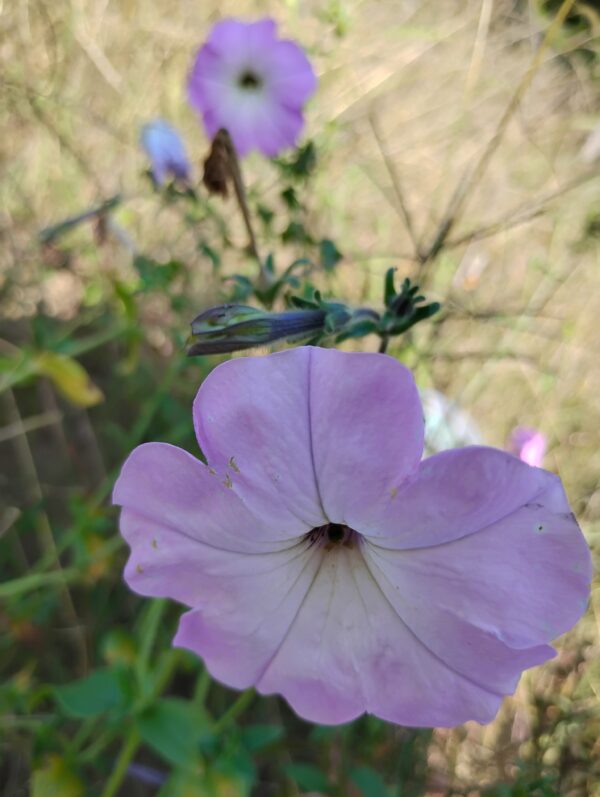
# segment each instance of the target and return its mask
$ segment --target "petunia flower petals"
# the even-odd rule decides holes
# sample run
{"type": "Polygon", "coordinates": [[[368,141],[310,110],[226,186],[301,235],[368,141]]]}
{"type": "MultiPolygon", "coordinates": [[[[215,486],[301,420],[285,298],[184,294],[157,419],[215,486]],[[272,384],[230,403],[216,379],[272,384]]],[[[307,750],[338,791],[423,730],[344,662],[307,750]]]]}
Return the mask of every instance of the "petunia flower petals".
{"type": "Polygon", "coordinates": [[[523,649],[549,642],[569,630],[585,610],[591,581],[591,562],[588,547],[565,501],[562,507],[557,507],[557,486],[555,482],[532,503],[521,507],[509,515],[475,533],[441,545],[394,551],[376,548],[379,566],[393,582],[401,583],[404,592],[418,596],[418,602],[439,610],[449,611],[461,618],[467,618],[472,625],[495,635],[512,648],[523,649]]]}
{"type": "Polygon", "coordinates": [[[368,508],[414,472],[422,454],[424,426],[417,390],[410,372],[390,357],[370,354],[352,354],[303,346],[267,357],[230,361],[219,366],[200,389],[193,409],[199,443],[212,467],[222,470],[233,455],[240,471],[231,475],[234,491],[258,514],[266,517],[275,513],[301,518],[309,529],[327,522],[345,523],[356,529],[368,508]]]}
{"type": "Polygon", "coordinates": [[[277,39],[275,22],[269,18],[248,23],[235,19],[222,20],[214,26],[206,42],[198,52],[188,79],[188,97],[191,104],[202,115],[207,134],[212,138],[221,127],[227,129],[238,153],[242,156],[255,149],[271,157],[296,144],[304,124],[303,107],[316,88],[316,76],[307,57],[294,41],[277,39]]]}
{"type": "Polygon", "coordinates": [[[140,446],[130,455],[115,486],[113,501],[121,506],[121,531],[132,550],[124,575],[131,588],[144,595],[172,597],[192,609],[182,616],[174,643],[201,655],[213,677],[237,689],[254,685],[262,694],[281,693],[301,717],[326,724],[346,722],[366,711],[399,724],[415,726],[453,726],[470,719],[485,723],[493,718],[504,696],[513,692],[521,672],[555,655],[548,643],[572,627],[585,609],[591,581],[590,552],[573,516],[559,478],[503,452],[479,446],[440,453],[419,463],[423,445],[423,418],[414,380],[406,369],[389,356],[302,347],[264,357],[231,360],[217,367],[202,384],[193,407],[195,429],[207,466],[175,446],[157,443],[140,446]]]}
{"type": "Polygon", "coordinates": [[[394,609],[365,565],[358,550],[345,548],[336,555],[326,558],[285,640],[257,685],[262,693],[281,693],[301,717],[324,724],[335,724],[348,721],[366,711],[403,725],[455,725],[467,719],[490,720],[497,711],[502,695],[482,687],[455,671],[418,639],[394,609]]]}
{"type": "Polygon", "coordinates": [[[482,446],[470,446],[441,452],[422,461],[413,479],[380,494],[378,502],[370,507],[370,513],[362,525],[361,532],[376,539],[379,545],[397,549],[438,545],[472,534],[510,514],[517,509],[534,500],[547,487],[547,473],[530,467],[512,455],[500,450],[482,446]]]}
{"type": "Polygon", "coordinates": [[[166,443],[145,443],[135,449],[125,462],[113,492],[112,502],[201,543],[235,553],[269,552],[289,546],[295,535],[284,534],[275,526],[270,525],[250,512],[245,504],[232,493],[229,480],[222,477],[184,450],[166,443]]]}

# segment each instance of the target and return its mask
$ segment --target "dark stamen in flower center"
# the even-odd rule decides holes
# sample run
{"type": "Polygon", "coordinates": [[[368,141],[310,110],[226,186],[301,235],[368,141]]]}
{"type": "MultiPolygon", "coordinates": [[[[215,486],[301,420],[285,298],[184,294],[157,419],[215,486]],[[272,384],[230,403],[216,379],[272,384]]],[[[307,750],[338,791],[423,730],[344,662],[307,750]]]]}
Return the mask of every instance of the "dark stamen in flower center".
{"type": "Polygon", "coordinates": [[[357,533],[344,524],[329,523],[322,526],[313,528],[306,536],[311,546],[317,543],[323,543],[326,550],[330,550],[340,544],[350,547],[352,547],[357,533]]]}
{"type": "Polygon", "coordinates": [[[336,543],[341,541],[344,539],[346,527],[340,524],[336,524],[332,523],[327,526],[327,535],[330,542],[336,543]]]}
{"type": "Polygon", "coordinates": [[[238,82],[241,88],[253,90],[261,87],[262,81],[260,77],[251,71],[247,70],[240,75],[238,82]]]}

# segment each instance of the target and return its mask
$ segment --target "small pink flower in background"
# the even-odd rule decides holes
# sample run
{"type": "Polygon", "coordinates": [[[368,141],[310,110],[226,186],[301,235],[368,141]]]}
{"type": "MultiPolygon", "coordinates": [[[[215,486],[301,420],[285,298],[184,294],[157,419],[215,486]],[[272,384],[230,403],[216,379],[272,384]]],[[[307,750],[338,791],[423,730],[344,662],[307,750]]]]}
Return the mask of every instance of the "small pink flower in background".
{"type": "Polygon", "coordinates": [[[212,139],[221,127],[227,129],[239,154],[244,155],[252,150],[257,150],[269,157],[275,156],[285,149],[295,145],[304,124],[303,107],[316,88],[316,78],[310,63],[301,48],[294,41],[276,38],[276,23],[271,19],[267,18],[249,24],[236,19],[228,19],[218,22],[212,29],[206,43],[199,50],[189,78],[188,89],[190,103],[202,114],[208,136],[212,139]]]}
{"type": "Polygon", "coordinates": [[[541,468],[547,445],[547,441],[544,434],[532,428],[522,427],[516,427],[512,432],[509,443],[509,450],[520,459],[529,465],[541,468]]]}
{"type": "Polygon", "coordinates": [[[151,170],[154,181],[158,185],[164,185],[168,177],[185,181],[189,180],[190,172],[190,167],[183,142],[176,130],[165,121],[158,119],[143,126],[140,137],[140,141],[151,162],[151,170]]]}
{"type": "Polygon", "coordinates": [[[124,576],[132,589],[146,596],[168,596],[191,608],[182,617],[174,643],[198,653],[214,677],[238,690],[254,685],[262,694],[281,693],[300,716],[319,723],[344,723],[365,712],[408,726],[452,726],[470,719],[485,722],[492,720],[504,696],[513,692],[522,670],[546,661],[556,653],[548,643],[570,628],[585,611],[592,569],[588,548],[569,507],[559,478],[499,450],[478,446],[442,452],[420,462],[423,446],[423,412],[411,373],[390,356],[302,347],[271,355],[231,360],[215,368],[200,388],[193,411],[197,436],[208,466],[178,447],[157,443],[143,444],[130,455],[115,486],[114,501],[122,507],[121,530],[132,551],[124,576]]]}

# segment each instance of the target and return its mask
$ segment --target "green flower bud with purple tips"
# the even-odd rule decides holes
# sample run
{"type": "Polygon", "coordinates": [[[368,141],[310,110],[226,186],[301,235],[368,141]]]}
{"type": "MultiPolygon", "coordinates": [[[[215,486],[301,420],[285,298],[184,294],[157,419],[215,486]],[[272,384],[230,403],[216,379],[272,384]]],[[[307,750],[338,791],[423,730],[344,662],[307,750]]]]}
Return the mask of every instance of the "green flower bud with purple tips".
{"type": "Polygon", "coordinates": [[[212,308],[198,315],[191,324],[191,334],[187,352],[189,356],[224,353],[248,349],[284,339],[290,341],[309,338],[320,335],[324,328],[327,312],[321,309],[307,310],[292,310],[279,313],[270,313],[245,305],[231,304],[212,308]]]}

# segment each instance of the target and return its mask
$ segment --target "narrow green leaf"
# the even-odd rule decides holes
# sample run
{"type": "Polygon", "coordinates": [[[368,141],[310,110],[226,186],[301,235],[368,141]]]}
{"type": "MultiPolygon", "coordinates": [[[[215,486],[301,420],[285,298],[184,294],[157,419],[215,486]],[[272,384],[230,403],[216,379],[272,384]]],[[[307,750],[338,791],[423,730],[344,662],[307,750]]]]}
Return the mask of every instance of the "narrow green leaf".
{"type": "Polygon", "coordinates": [[[385,276],[384,285],[384,301],[386,306],[389,307],[396,295],[394,284],[394,277],[396,269],[393,267],[388,269],[385,276]]]}

